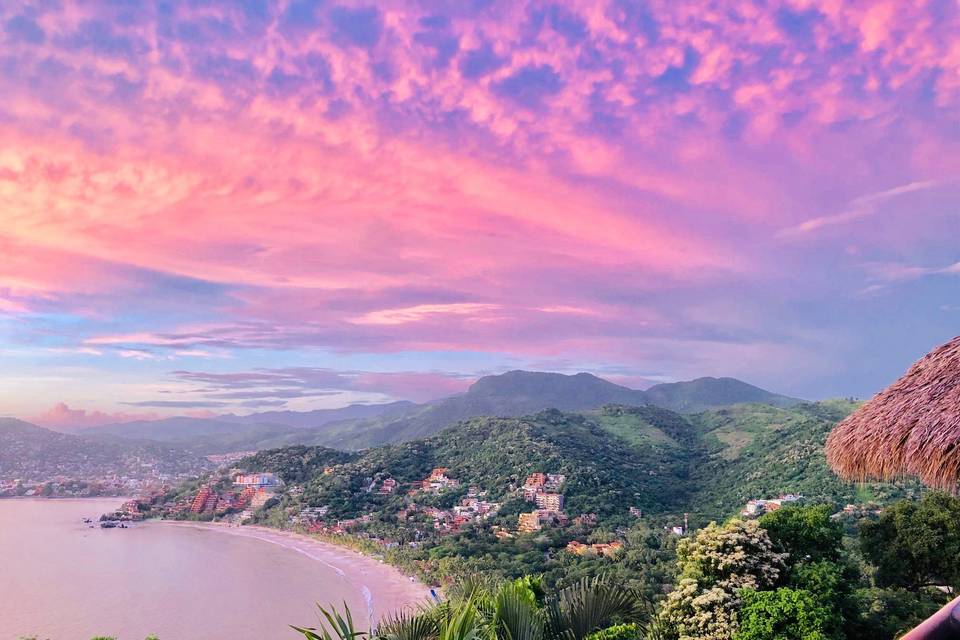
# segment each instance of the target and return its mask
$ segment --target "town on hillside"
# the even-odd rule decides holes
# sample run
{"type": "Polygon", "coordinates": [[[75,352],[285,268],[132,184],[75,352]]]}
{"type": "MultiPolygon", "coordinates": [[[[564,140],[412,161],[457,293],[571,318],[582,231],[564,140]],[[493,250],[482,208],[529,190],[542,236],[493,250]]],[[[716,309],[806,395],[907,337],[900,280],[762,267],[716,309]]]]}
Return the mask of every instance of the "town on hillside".
{"type": "MultiPolygon", "coordinates": [[[[446,536],[467,530],[485,531],[499,541],[537,535],[549,530],[568,533],[560,548],[574,556],[618,559],[624,548],[625,529],[618,529],[613,538],[597,540],[590,534],[600,523],[596,513],[569,514],[564,490],[567,476],[548,470],[532,472],[523,481],[496,488],[464,483],[453,468],[436,467],[419,480],[403,482],[383,472],[364,479],[355,492],[366,496],[373,506],[366,512],[339,518],[333,504],[313,504],[305,498],[303,484],[285,483],[276,472],[249,472],[236,467],[221,471],[193,489],[176,494],[154,490],[124,504],[110,519],[135,521],[146,517],[209,520],[235,525],[262,523],[326,537],[358,538],[386,549],[402,546],[417,548],[436,543],[446,536]],[[529,505],[514,516],[503,517],[504,499],[529,505]],[[380,526],[386,519],[393,524],[392,529],[380,526]],[[491,493],[502,497],[491,500],[491,493]]],[[[800,495],[782,494],[777,497],[750,499],[741,511],[744,517],[756,517],[802,499],[800,495]]],[[[684,536],[688,531],[687,513],[660,524],[666,535],[684,536]]],[[[623,505],[623,515],[634,520],[644,519],[644,512],[636,506],[623,505]]],[[[323,475],[336,478],[341,472],[341,464],[323,467],[323,475]]]]}

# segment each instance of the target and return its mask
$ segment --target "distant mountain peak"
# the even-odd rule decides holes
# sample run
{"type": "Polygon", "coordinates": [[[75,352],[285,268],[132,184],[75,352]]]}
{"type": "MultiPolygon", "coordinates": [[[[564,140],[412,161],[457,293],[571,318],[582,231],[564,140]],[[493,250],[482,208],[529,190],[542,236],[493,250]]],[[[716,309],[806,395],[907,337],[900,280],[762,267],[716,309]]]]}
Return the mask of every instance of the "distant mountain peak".
{"type": "Polygon", "coordinates": [[[553,372],[545,372],[522,370],[511,370],[503,373],[485,376],[480,378],[468,388],[467,393],[485,392],[492,390],[514,391],[519,388],[536,389],[544,389],[566,387],[588,384],[622,389],[626,388],[587,372],[581,372],[571,375],[553,372]]]}
{"type": "Polygon", "coordinates": [[[774,393],[732,377],[717,377],[705,376],[688,381],[658,384],[646,390],[649,402],[655,405],[686,413],[693,413],[735,404],[759,403],[782,407],[793,406],[804,401],[774,393]]]}

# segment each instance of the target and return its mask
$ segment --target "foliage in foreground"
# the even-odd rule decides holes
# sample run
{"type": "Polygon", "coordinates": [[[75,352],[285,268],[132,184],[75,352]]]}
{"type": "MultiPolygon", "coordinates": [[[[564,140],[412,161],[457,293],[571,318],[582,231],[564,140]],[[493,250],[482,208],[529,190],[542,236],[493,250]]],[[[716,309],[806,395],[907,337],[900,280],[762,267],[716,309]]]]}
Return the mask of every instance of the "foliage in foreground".
{"type": "Polygon", "coordinates": [[[865,521],[860,525],[861,546],[864,553],[877,568],[876,580],[879,586],[897,586],[915,590],[924,586],[941,585],[960,590],[960,549],[960,500],[943,493],[931,492],[918,501],[902,501],[885,510],[876,521],[865,521]]]}
{"type": "Polygon", "coordinates": [[[677,548],[679,579],[676,589],[670,593],[660,613],[660,618],[668,630],[668,637],[682,640],[688,638],[731,638],[737,627],[737,613],[741,607],[741,589],[764,590],[774,587],[786,569],[785,560],[786,554],[777,552],[766,531],[755,521],[732,520],[722,526],[712,523],[694,537],[683,540],[677,548]]]}
{"type": "MultiPolygon", "coordinates": [[[[659,612],[667,638],[678,640],[871,640],[894,637],[919,623],[943,604],[944,594],[934,589],[924,589],[917,576],[946,575],[929,569],[944,564],[933,545],[915,545],[909,549],[915,571],[897,576],[883,572],[881,561],[897,562],[884,556],[877,558],[879,571],[857,555],[855,549],[844,549],[842,524],[832,518],[826,506],[784,507],[752,523],[734,519],[722,525],[712,524],[678,545],[678,584],[659,612]]],[[[933,494],[918,504],[906,503],[881,514],[877,523],[861,522],[866,531],[862,542],[866,550],[873,550],[876,536],[895,544],[900,537],[922,534],[948,550],[960,543],[960,535],[953,524],[960,500],[933,494]]]]}
{"type": "Polygon", "coordinates": [[[545,594],[539,580],[527,577],[499,584],[488,584],[475,580],[464,583],[453,589],[448,600],[423,606],[415,612],[401,612],[385,620],[375,629],[366,631],[358,629],[346,604],[342,610],[320,607],[323,622],[319,628],[293,627],[308,640],[354,640],[366,638],[372,640],[615,640],[638,638],[649,632],[651,638],[659,637],[654,624],[650,624],[650,608],[640,594],[608,578],[586,579],[553,593],[545,594]]]}

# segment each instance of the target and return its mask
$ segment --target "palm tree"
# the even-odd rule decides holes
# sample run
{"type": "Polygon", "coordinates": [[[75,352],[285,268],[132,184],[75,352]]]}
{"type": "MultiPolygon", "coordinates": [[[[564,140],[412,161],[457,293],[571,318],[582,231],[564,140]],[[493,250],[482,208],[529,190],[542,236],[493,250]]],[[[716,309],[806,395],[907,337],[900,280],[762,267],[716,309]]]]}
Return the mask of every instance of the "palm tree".
{"type": "MultiPolygon", "coordinates": [[[[527,577],[514,581],[496,584],[478,578],[462,583],[451,589],[446,600],[411,611],[399,612],[381,622],[374,631],[357,631],[347,604],[343,605],[343,612],[321,607],[322,620],[321,629],[293,627],[308,640],[498,640],[586,640],[591,634],[609,627],[616,622],[649,622],[651,609],[649,603],[635,591],[607,578],[585,579],[546,597],[539,580],[527,577]]],[[[648,626],[646,632],[638,628],[637,636],[658,637],[655,628],[648,626]]]]}

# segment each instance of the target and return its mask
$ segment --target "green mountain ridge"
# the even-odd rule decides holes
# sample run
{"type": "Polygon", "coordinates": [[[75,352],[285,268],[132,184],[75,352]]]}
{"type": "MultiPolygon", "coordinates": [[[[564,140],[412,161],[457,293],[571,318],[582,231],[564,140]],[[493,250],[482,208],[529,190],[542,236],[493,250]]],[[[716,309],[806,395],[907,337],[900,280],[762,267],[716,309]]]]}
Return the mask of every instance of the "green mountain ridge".
{"type": "Polygon", "coordinates": [[[516,370],[478,379],[466,392],[424,404],[400,403],[355,406],[337,410],[300,413],[292,412],[271,412],[242,417],[227,416],[217,419],[174,418],[160,421],[121,424],[95,428],[91,432],[188,444],[209,453],[243,450],[258,450],[296,444],[328,446],[348,450],[357,450],[385,444],[427,437],[457,422],[480,416],[515,417],[530,415],[546,409],[574,412],[590,411],[609,404],[637,406],[653,405],[684,413],[748,402],[763,402],[778,406],[791,406],[803,401],[772,393],[731,378],[701,378],[692,381],[657,385],[645,391],[630,389],[587,373],[571,375],[516,370]],[[311,420],[323,421],[318,426],[307,427],[311,420]],[[294,424],[278,424],[281,419],[294,424]]]}

